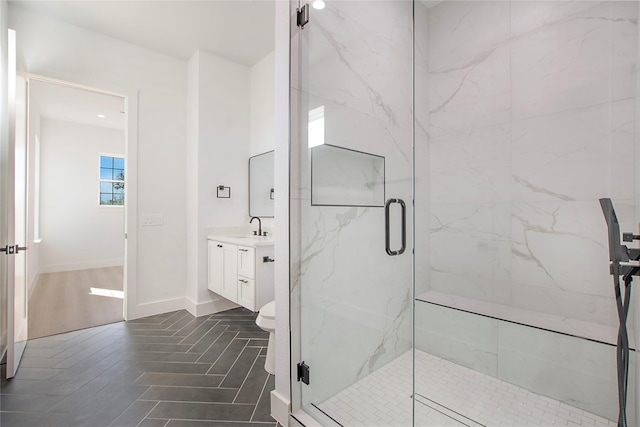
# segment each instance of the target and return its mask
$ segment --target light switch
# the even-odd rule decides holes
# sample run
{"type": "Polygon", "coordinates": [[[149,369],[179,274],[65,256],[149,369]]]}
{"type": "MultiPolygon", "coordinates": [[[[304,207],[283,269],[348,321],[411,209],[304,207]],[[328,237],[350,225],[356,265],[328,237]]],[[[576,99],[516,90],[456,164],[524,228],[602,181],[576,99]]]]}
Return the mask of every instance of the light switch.
{"type": "Polygon", "coordinates": [[[142,226],[162,226],[163,224],[163,215],[161,214],[144,214],[141,218],[142,226]]]}

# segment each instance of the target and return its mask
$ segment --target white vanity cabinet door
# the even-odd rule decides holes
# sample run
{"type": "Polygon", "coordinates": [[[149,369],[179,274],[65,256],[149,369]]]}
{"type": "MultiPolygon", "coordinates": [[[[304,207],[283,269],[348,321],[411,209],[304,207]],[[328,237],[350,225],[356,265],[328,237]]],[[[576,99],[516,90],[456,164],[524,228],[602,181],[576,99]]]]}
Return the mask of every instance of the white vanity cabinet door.
{"type": "Polygon", "coordinates": [[[209,252],[209,271],[208,288],[222,296],[235,302],[237,299],[237,271],[238,267],[237,262],[237,247],[236,245],[210,240],[208,244],[209,252]]]}
{"type": "Polygon", "coordinates": [[[237,288],[238,268],[237,259],[238,247],[232,244],[222,243],[224,252],[224,257],[222,293],[221,295],[237,303],[238,293],[237,288]]]}
{"type": "Polygon", "coordinates": [[[238,275],[246,278],[255,279],[255,249],[251,247],[246,247],[238,246],[238,275]]]}
{"type": "Polygon", "coordinates": [[[258,311],[255,306],[255,280],[246,277],[238,276],[238,299],[237,303],[250,310],[254,311],[258,311]]]}
{"type": "Polygon", "coordinates": [[[208,289],[218,294],[222,295],[223,283],[224,261],[224,257],[223,244],[219,242],[208,240],[208,289]]]}

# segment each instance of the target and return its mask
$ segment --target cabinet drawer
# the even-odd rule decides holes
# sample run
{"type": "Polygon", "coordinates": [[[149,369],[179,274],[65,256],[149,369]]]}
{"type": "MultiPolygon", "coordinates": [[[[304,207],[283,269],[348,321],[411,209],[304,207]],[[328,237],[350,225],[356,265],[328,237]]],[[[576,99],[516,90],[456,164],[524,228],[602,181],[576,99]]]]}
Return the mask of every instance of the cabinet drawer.
{"type": "Polygon", "coordinates": [[[238,299],[237,303],[248,309],[252,311],[257,311],[255,304],[255,283],[254,279],[249,278],[245,277],[238,277],[238,299]]]}
{"type": "Polygon", "coordinates": [[[237,271],[238,275],[247,278],[251,279],[255,279],[255,249],[250,247],[246,247],[238,246],[237,271]]]}

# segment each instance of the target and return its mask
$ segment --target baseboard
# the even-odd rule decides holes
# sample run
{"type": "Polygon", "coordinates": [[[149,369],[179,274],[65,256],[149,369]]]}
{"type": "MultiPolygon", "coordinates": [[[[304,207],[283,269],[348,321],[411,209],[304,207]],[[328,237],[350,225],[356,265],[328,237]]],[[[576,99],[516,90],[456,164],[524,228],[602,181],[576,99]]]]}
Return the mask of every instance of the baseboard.
{"type": "Polygon", "coordinates": [[[279,423],[284,426],[288,426],[289,415],[291,411],[291,403],[289,399],[279,393],[275,390],[270,392],[271,398],[271,416],[279,423]]]}
{"type": "Polygon", "coordinates": [[[185,309],[185,298],[181,297],[173,299],[141,304],[135,306],[127,313],[126,320],[134,320],[140,318],[181,310],[185,309]]]}
{"type": "Polygon", "coordinates": [[[201,303],[197,303],[190,298],[186,297],[185,300],[185,309],[190,313],[196,317],[212,314],[231,309],[238,307],[238,305],[234,303],[229,300],[222,298],[201,303]]]}
{"type": "Polygon", "coordinates": [[[40,274],[47,273],[52,273],[69,271],[84,270],[89,269],[122,266],[124,265],[124,258],[119,258],[117,259],[113,259],[93,261],[79,262],[59,264],[44,265],[40,265],[39,272],[40,274]]]}

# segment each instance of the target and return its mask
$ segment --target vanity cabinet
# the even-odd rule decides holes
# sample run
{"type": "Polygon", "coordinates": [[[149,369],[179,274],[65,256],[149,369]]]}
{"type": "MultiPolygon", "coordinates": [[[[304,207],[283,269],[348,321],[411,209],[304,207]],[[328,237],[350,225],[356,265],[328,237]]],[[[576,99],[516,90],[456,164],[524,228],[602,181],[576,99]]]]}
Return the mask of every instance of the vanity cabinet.
{"type": "Polygon", "coordinates": [[[237,263],[237,258],[238,250],[237,246],[232,244],[214,241],[209,241],[209,269],[208,288],[225,298],[233,300],[237,292],[237,272],[238,268],[237,263]]]}
{"type": "Polygon", "coordinates": [[[258,311],[264,305],[274,299],[274,278],[273,245],[264,245],[253,247],[234,244],[215,240],[208,240],[209,257],[208,266],[208,289],[240,305],[253,311],[258,311]]]}

